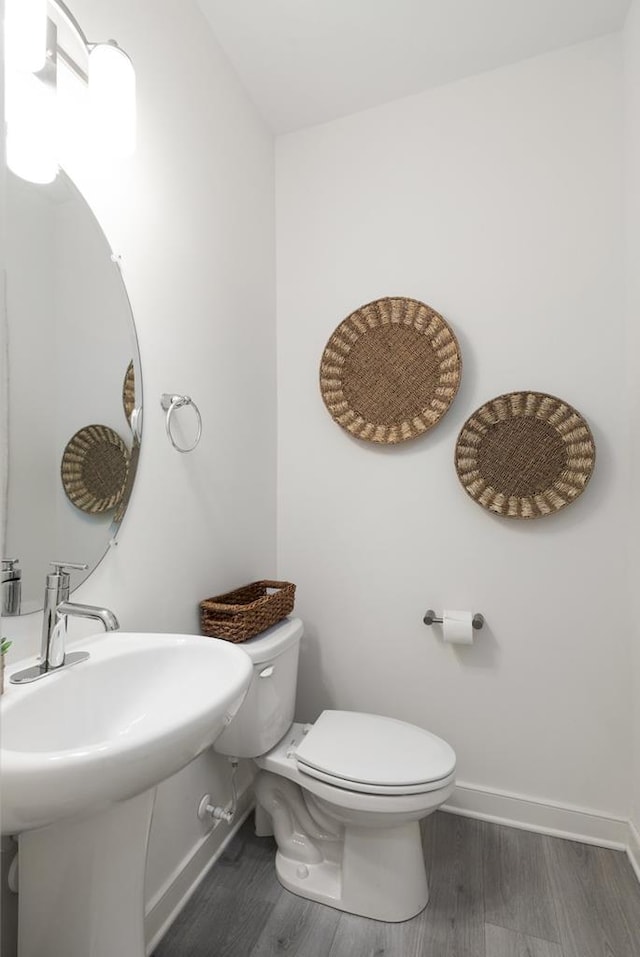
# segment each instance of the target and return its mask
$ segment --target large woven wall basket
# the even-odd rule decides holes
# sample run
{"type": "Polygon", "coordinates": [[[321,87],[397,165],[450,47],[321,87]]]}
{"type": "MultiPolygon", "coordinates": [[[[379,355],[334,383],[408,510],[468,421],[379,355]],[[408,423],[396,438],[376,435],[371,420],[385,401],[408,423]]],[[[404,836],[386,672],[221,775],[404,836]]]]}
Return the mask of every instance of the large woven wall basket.
{"type": "Polygon", "coordinates": [[[513,392],[492,399],[476,410],[463,426],[456,443],[455,465],[458,476],[467,493],[481,506],[497,514],[511,518],[532,519],[555,513],[575,500],[584,490],[592,474],[595,462],[595,444],[590,428],[582,416],[569,404],[553,396],[536,392],[513,392]]]}
{"type": "Polygon", "coordinates": [[[359,439],[382,444],[396,444],[423,434],[436,425],[451,405],[460,384],[462,365],[460,350],[456,337],[444,318],[423,302],[403,297],[392,297],[370,302],[350,314],[335,330],[324,349],[320,369],[320,387],[323,400],[331,416],[341,427],[359,439]]]}

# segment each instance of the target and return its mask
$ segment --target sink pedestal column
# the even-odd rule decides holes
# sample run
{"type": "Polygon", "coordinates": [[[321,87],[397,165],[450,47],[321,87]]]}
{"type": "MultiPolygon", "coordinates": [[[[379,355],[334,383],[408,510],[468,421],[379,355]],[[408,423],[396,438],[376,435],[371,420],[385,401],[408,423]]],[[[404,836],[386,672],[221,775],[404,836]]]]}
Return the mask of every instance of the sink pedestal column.
{"type": "Polygon", "coordinates": [[[147,847],[155,792],[153,788],[136,797],[113,804],[103,810],[83,817],[64,820],[44,828],[24,832],[19,835],[19,911],[18,956],[24,957],[144,957],[144,883],[147,847]]]}

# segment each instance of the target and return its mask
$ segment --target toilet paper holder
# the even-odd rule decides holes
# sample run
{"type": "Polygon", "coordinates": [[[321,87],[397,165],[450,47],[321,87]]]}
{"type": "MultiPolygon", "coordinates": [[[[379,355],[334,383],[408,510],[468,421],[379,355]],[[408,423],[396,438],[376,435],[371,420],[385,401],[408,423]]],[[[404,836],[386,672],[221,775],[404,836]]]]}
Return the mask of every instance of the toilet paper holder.
{"type": "MultiPolygon", "coordinates": [[[[442,623],[443,621],[442,617],[437,617],[435,611],[431,609],[426,611],[423,620],[424,624],[429,626],[435,623],[442,623]]],[[[482,629],[484,622],[484,616],[480,613],[475,613],[472,618],[472,627],[476,630],[482,629]]]]}

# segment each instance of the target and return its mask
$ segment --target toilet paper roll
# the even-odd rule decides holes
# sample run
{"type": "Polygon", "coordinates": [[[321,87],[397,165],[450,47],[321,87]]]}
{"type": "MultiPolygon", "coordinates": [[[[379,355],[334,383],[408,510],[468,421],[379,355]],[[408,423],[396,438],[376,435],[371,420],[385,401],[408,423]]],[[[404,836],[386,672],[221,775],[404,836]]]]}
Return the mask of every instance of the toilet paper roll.
{"type": "Polygon", "coordinates": [[[442,615],[443,621],[443,638],[445,642],[468,645],[473,643],[473,638],[472,613],[469,611],[444,610],[442,615]]]}

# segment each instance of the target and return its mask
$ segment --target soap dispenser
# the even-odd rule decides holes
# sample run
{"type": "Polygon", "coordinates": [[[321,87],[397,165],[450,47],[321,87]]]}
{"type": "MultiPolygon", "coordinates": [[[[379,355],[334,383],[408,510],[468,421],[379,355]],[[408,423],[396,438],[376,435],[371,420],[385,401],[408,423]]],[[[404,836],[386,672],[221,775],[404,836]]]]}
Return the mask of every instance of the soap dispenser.
{"type": "Polygon", "coordinates": [[[21,588],[22,570],[17,567],[20,559],[2,559],[1,604],[0,616],[4,617],[20,615],[21,609],[21,588]]]}

